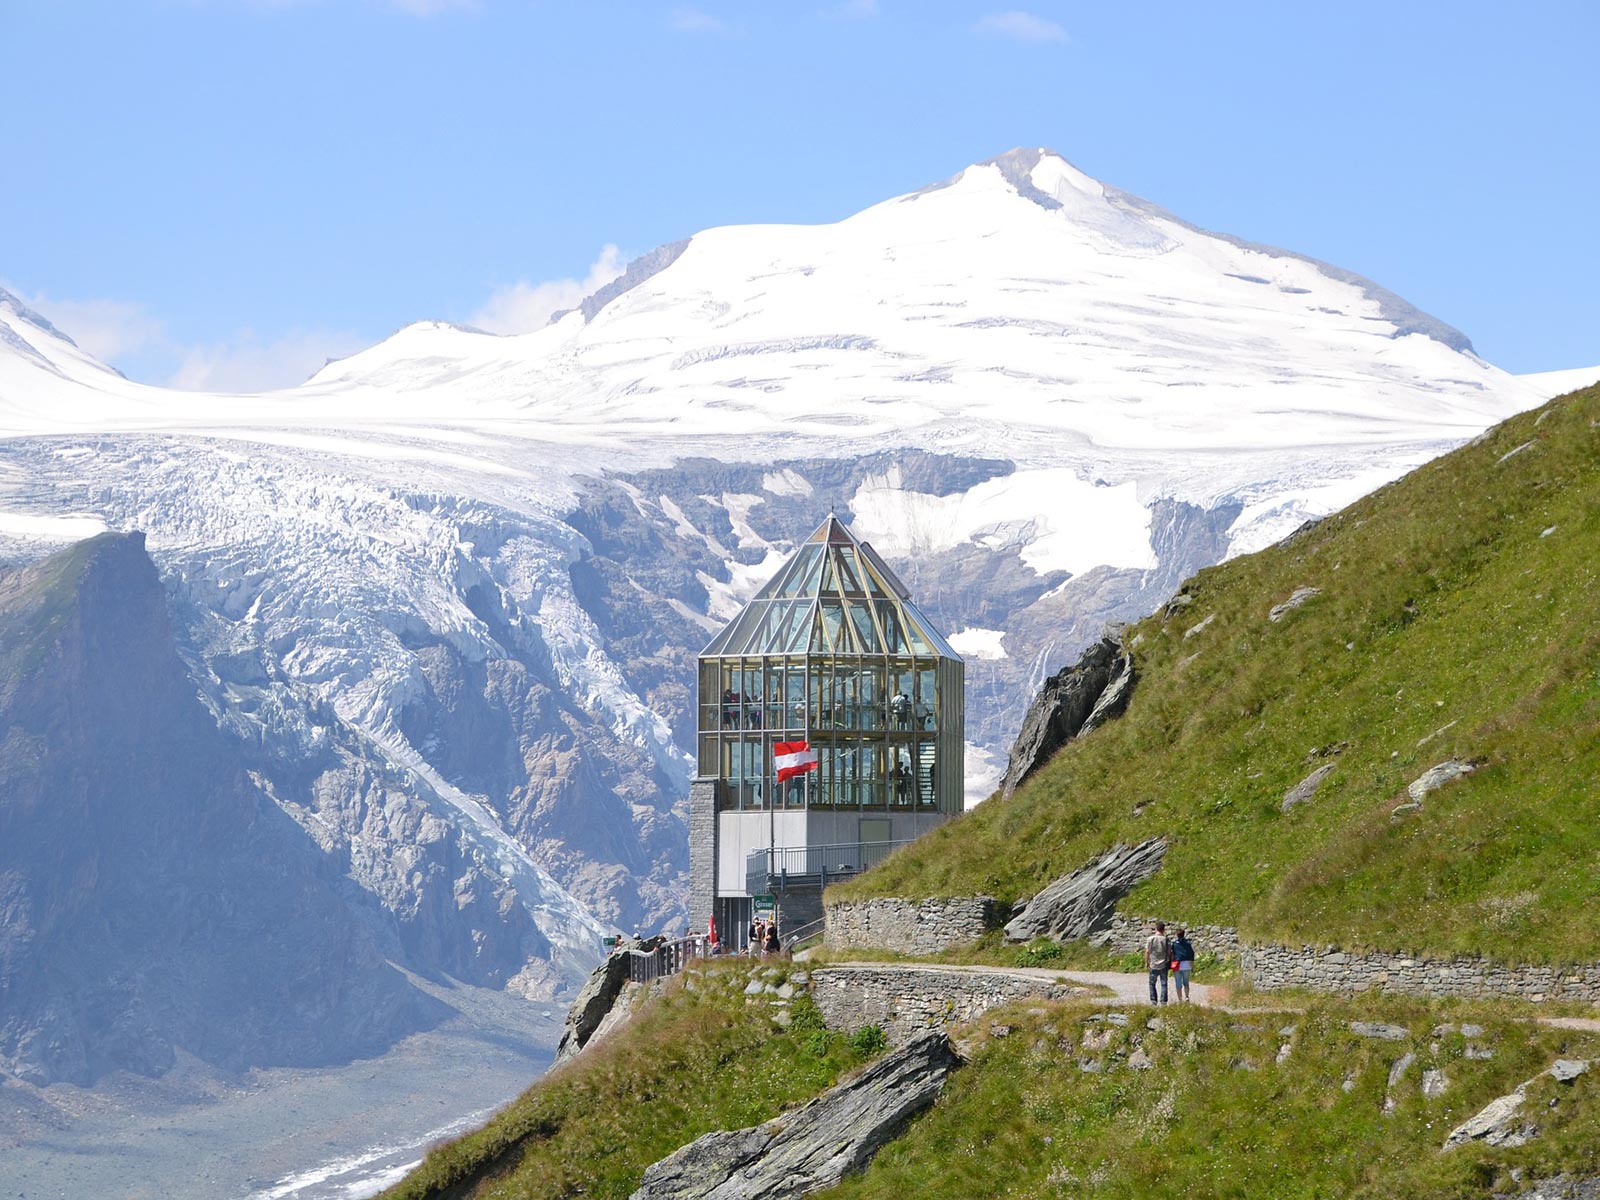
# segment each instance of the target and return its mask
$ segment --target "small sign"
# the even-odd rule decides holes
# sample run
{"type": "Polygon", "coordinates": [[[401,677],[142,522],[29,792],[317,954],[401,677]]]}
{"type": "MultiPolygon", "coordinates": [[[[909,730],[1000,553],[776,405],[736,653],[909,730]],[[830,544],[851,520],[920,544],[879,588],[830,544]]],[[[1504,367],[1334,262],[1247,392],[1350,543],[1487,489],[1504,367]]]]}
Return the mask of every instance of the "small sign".
{"type": "Polygon", "coordinates": [[[777,907],[775,896],[768,894],[763,895],[757,895],[753,897],[753,913],[756,918],[771,919],[776,915],[777,907]]]}
{"type": "Polygon", "coordinates": [[[611,935],[602,937],[602,942],[603,946],[609,949],[614,949],[620,942],[620,936],[616,935],[611,935]]]}

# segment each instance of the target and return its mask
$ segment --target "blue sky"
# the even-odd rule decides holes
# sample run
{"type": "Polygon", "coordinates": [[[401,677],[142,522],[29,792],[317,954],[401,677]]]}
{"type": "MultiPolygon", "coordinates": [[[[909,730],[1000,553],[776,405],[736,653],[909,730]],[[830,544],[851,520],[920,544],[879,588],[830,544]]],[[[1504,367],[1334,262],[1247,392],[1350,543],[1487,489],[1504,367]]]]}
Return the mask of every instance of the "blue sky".
{"type": "Polygon", "coordinates": [[[7,118],[0,122],[0,280],[133,377],[190,386],[246,387],[295,382],[320,363],[428,316],[514,329],[567,302],[628,257],[713,224],[833,220],[1018,145],[1048,145],[1088,172],[1201,224],[1324,259],[1366,274],[1470,334],[1483,356],[1515,372],[1600,364],[1600,70],[1600,6],[1592,3],[1087,4],[806,0],[680,3],[492,0],[0,0],[0,77],[6,81],[7,118]]]}

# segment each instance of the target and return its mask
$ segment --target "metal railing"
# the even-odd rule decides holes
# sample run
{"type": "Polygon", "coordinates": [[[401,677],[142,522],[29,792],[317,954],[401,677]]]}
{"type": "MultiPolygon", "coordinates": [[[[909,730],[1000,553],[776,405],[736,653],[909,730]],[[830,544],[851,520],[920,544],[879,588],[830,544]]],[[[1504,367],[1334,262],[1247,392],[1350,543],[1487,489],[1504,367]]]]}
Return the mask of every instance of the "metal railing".
{"type": "Polygon", "coordinates": [[[857,874],[880,861],[896,848],[909,844],[912,838],[890,841],[861,842],[819,846],[777,847],[753,851],[747,855],[746,890],[751,895],[781,893],[792,887],[826,887],[828,883],[857,874]]]}
{"type": "Polygon", "coordinates": [[[783,938],[784,945],[787,950],[792,951],[802,942],[822,932],[827,918],[819,918],[800,927],[791,933],[784,933],[783,938]]]}
{"type": "Polygon", "coordinates": [[[708,938],[704,935],[694,935],[664,942],[650,950],[628,950],[629,981],[637,983],[646,983],[681,972],[693,959],[706,957],[709,952],[708,938]]]}

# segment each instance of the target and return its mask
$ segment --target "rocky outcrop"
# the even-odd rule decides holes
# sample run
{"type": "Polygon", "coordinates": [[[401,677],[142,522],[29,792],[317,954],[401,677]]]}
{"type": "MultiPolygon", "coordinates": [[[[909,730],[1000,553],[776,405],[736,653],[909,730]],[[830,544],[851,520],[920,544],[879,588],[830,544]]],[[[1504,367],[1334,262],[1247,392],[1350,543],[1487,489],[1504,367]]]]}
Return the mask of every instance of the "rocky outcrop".
{"type": "Polygon", "coordinates": [[[1475,1115],[1452,1131],[1444,1143],[1444,1150],[1474,1142],[1490,1146],[1513,1147],[1523,1145],[1538,1134],[1537,1126],[1523,1110],[1527,1090],[1540,1078],[1547,1075],[1559,1083],[1568,1084],[1587,1072],[1591,1063],[1585,1060],[1559,1059],[1541,1075],[1525,1081],[1510,1093],[1492,1101],[1475,1115]]]}
{"type": "Polygon", "coordinates": [[[1114,639],[1104,637],[1086,650],[1078,662],[1047,680],[1029,708],[1013,746],[1002,782],[1002,795],[1008,796],[1069,740],[1088,733],[1125,710],[1134,680],[1133,660],[1114,639]]]}
{"type": "Polygon", "coordinates": [[[1287,615],[1321,593],[1321,589],[1314,587],[1304,587],[1295,589],[1287,599],[1271,608],[1268,615],[1268,620],[1275,623],[1280,621],[1287,615]]]}
{"type": "Polygon", "coordinates": [[[1452,759],[1438,764],[1431,768],[1407,787],[1407,792],[1413,803],[1420,804],[1426,795],[1450,782],[1469,774],[1477,768],[1475,763],[1452,759]]]}
{"type": "Polygon", "coordinates": [[[576,1055],[586,1045],[612,1009],[629,978],[629,949],[619,945],[593,972],[569,1007],[562,1036],[557,1049],[555,1064],[559,1065],[576,1055]]]}
{"type": "Polygon", "coordinates": [[[1334,769],[1335,764],[1329,763],[1319,767],[1284,795],[1280,808],[1282,812],[1287,813],[1296,807],[1309,801],[1334,769]]]}
{"type": "Polygon", "coordinates": [[[885,1057],[852,1080],[834,1087],[795,1111],[748,1129],[709,1133],[649,1167],[631,1200],[778,1200],[805,1195],[837,1184],[846,1174],[862,1169],[881,1147],[898,1135],[908,1121],[931,1105],[959,1060],[944,1034],[928,1034],[885,1057]]]}
{"type": "Polygon", "coordinates": [[[1111,927],[1115,905],[1136,886],[1159,871],[1167,846],[1165,838],[1151,838],[1131,848],[1121,843],[1097,860],[1052,883],[1035,895],[1004,928],[1007,941],[1027,941],[1040,936],[1061,940],[1086,937],[1111,927]]]}

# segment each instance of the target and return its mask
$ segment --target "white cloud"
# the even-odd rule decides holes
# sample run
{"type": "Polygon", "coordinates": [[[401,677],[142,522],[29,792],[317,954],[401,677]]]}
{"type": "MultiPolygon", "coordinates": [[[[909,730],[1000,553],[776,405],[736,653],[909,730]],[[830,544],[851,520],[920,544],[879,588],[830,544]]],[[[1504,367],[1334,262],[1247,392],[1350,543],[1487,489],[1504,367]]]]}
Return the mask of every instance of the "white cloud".
{"type": "Polygon", "coordinates": [[[391,6],[414,16],[426,17],[449,11],[467,11],[476,10],[479,6],[477,0],[388,0],[391,6]]]}
{"type": "Polygon", "coordinates": [[[167,386],[184,390],[230,392],[255,392],[295,386],[305,381],[331,358],[343,357],[367,346],[368,341],[353,334],[322,331],[296,331],[263,343],[252,332],[245,329],[228,342],[180,347],[177,367],[165,382],[167,386]]]}
{"type": "Polygon", "coordinates": [[[295,331],[266,342],[244,329],[227,340],[208,344],[182,343],[170,337],[164,322],[139,303],[108,299],[70,300],[13,290],[26,306],[37,311],[87,353],[142,380],[190,390],[261,391],[300,384],[328,359],[351,353],[369,343],[355,334],[326,331],[295,331]]]}
{"type": "Polygon", "coordinates": [[[685,32],[722,34],[728,32],[728,26],[721,20],[699,9],[691,7],[680,7],[675,9],[671,15],[669,23],[673,29],[685,32]]]}
{"type": "Polygon", "coordinates": [[[54,299],[43,294],[28,294],[17,291],[17,295],[25,305],[41,314],[85,351],[104,362],[160,344],[165,339],[163,322],[138,304],[107,299],[73,300],[54,299]]]}
{"type": "Polygon", "coordinates": [[[621,274],[625,264],[617,245],[605,245],[583,279],[566,278],[532,283],[523,280],[495,291],[467,323],[496,334],[514,334],[531,332],[544,326],[555,312],[576,307],[580,301],[621,274]]]}
{"type": "Polygon", "coordinates": [[[976,32],[1006,37],[1015,40],[1038,43],[1065,43],[1068,35],[1062,26],[1053,21],[1022,10],[1010,10],[985,15],[976,22],[973,28],[976,32]]]}

